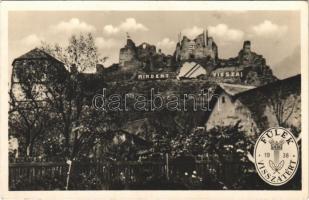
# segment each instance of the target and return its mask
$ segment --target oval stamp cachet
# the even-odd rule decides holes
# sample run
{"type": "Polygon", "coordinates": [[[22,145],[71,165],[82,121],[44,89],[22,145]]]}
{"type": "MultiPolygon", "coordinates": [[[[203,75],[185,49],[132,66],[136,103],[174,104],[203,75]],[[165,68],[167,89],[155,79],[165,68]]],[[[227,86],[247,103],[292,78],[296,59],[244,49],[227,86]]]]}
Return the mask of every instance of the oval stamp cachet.
{"type": "Polygon", "coordinates": [[[274,127],[268,129],[262,133],[256,142],[254,152],[256,169],[260,177],[267,183],[274,186],[279,186],[284,184],[291,180],[297,171],[299,159],[298,147],[297,142],[293,134],[288,130],[284,128],[280,127],[274,127]]]}

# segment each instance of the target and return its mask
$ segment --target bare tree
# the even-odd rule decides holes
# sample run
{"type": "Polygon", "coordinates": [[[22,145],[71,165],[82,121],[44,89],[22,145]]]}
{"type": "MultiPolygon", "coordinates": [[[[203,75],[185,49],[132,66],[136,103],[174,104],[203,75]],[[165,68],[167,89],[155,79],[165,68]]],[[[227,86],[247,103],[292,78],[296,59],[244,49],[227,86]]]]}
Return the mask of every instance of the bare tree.
{"type": "Polygon", "coordinates": [[[272,109],[277,120],[278,125],[281,126],[286,126],[287,121],[289,120],[293,113],[297,113],[295,112],[300,109],[300,93],[296,91],[296,93],[293,88],[286,86],[280,85],[279,87],[274,89],[272,93],[272,95],[269,99],[270,105],[272,109]]]}
{"type": "Polygon", "coordinates": [[[87,34],[73,35],[69,38],[69,43],[67,47],[63,47],[58,44],[50,44],[42,42],[41,49],[60,60],[65,63],[65,65],[69,68],[74,65],[77,69],[79,73],[80,72],[95,70],[94,69],[97,63],[103,63],[109,58],[107,57],[101,56],[95,43],[94,36],[90,33],[87,34]]]}

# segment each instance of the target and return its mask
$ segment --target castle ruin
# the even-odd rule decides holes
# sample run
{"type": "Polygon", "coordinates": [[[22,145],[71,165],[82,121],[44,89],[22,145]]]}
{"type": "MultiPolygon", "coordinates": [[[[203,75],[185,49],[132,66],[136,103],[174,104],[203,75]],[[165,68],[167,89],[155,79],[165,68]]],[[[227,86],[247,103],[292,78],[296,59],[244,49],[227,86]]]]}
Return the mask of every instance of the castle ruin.
{"type": "MultiPolygon", "coordinates": [[[[193,63],[193,66],[201,65],[206,71],[204,75],[199,77],[218,82],[223,82],[254,85],[262,85],[276,80],[272,73],[272,70],[266,65],[266,61],[263,56],[251,51],[251,41],[244,41],[243,46],[236,57],[225,59],[218,58],[218,48],[213,38],[208,35],[208,30],[204,31],[193,39],[190,39],[186,36],[178,35],[178,41],[173,55],[166,55],[162,53],[160,49],[157,51],[156,46],[144,42],[137,46],[129,36],[127,36],[127,42],[125,46],[120,49],[119,60],[119,64],[118,64],[120,71],[134,71],[138,74],[145,74],[153,72],[157,73],[166,72],[175,74],[170,77],[176,77],[186,62],[193,63]]],[[[191,71],[196,69],[187,69],[191,71]]]]}
{"type": "Polygon", "coordinates": [[[179,36],[179,40],[176,46],[176,49],[173,56],[167,56],[162,53],[160,49],[157,52],[155,44],[154,46],[144,42],[137,47],[128,34],[127,37],[127,42],[125,46],[120,49],[119,60],[119,67],[129,67],[133,65],[140,67],[147,67],[152,69],[150,70],[155,70],[155,68],[162,67],[165,65],[170,66],[173,64],[182,63],[187,60],[218,60],[218,50],[217,46],[212,37],[208,37],[208,32],[207,30],[202,33],[192,40],[185,36],[180,41],[181,33],[179,36]]]}

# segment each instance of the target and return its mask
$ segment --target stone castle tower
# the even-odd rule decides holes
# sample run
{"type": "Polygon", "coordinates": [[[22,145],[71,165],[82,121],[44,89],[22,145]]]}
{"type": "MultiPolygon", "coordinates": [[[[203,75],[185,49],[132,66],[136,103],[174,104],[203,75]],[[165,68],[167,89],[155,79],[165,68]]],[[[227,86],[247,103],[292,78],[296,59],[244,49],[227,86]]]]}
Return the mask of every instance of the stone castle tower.
{"type": "MultiPolygon", "coordinates": [[[[190,59],[203,59],[208,57],[213,59],[217,59],[218,57],[218,51],[217,46],[212,37],[208,37],[208,31],[206,30],[195,38],[196,39],[190,40],[188,37],[184,36],[181,41],[178,42],[176,48],[175,56],[177,61],[182,61],[190,59]]],[[[181,36],[180,34],[179,38],[179,40],[181,36]]]]}
{"type": "Polygon", "coordinates": [[[119,66],[124,67],[124,66],[137,65],[142,65],[142,63],[150,62],[148,61],[152,58],[151,57],[157,54],[156,50],[156,46],[148,44],[149,43],[144,42],[141,44],[137,46],[135,44],[128,34],[127,36],[127,41],[126,45],[122,48],[120,49],[119,60],[119,66]]]}
{"type": "Polygon", "coordinates": [[[136,58],[137,54],[137,51],[136,46],[132,39],[131,39],[129,35],[127,35],[127,43],[124,47],[120,49],[119,60],[119,64],[120,66],[124,66],[125,62],[130,61],[136,58]]]}

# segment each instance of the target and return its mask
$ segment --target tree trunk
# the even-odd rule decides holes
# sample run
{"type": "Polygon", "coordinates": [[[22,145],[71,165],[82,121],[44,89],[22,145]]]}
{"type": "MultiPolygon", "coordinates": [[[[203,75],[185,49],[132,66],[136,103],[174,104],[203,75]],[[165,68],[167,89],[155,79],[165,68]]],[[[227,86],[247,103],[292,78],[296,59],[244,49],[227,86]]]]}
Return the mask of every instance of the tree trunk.
{"type": "Polygon", "coordinates": [[[26,152],[26,154],[29,158],[30,154],[30,145],[31,144],[27,145],[26,152]]]}
{"type": "Polygon", "coordinates": [[[31,151],[30,152],[31,148],[30,149],[31,142],[31,132],[32,131],[28,130],[28,134],[26,138],[26,156],[28,157],[32,155],[30,155],[31,151]]]}
{"type": "Polygon", "coordinates": [[[70,154],[70,124],[67,122],[65,122],[64,130],[65,144],[65,153],[68,157],[70,154]]]}
{"type": "Polygon", "coordinates": [[[26,155],[29,156],[27,157],[32,156],[33,152],[33,144],[31,143],[30,142],[27,146],[26,151],[26,155]]]}

